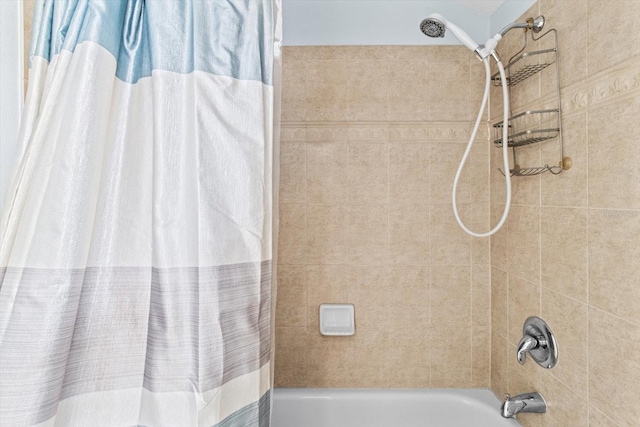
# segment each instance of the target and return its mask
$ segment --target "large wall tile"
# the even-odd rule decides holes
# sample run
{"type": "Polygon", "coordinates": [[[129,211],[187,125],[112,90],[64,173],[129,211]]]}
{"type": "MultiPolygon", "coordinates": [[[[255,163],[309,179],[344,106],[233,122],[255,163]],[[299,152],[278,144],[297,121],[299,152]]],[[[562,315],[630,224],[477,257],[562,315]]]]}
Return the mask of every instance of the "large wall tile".
{"type": "Polygon", "coordinates": [[[491,330],[486,327],[478,327],[474,326],[472,329],[472,382],[471,386],[477,388],[489,388],[491,380],[491,330]]]}
{"type": "Polygon", "coordinates": [[[499,399],[503,399],[506,393],[509,392],[507,365],[508,351],[510,347],[506,339],[498,333],[491,333],[491,389],[499,399]]]}
{"type": "MultiPolygon", "coordinates": [[[[437,76],[437,80],[429,85],[429,97],[431,101],[429,112],[429,119],[433,121],[471,121],[475,119],[475,113],[471,104],[468,86],[470,81],[470,59],[470,55],[466,52],[465,58],[448,58],[443,60],[434,55],[431,56],[428,66],[428,71],[430,76],[437,76]],[[446,69],[446,73],[442,71],[446,69]]],[[[456,49],[457,56],[460,49],[456,49]]]]}
{"type": "Polygon", "coordinates": [[[348,262],[348,257],[350,253],[349,246],[349,241],[347,233],[348,227],[348,217],[349,211],[346,206],[336,205],[307,205],[308,225],[306,231],[306,246],[307,262],[311,264],[340,264],[348,262]]]}
{"type": "Polygon", "coordinates": [[[637,398],[640,394],[640,334],[638,324],[629,323],[592,307],[589,312],[589,391],[590,403],[601,410],[610,418],[622,426],[629,427],[636,426],[640,416],[640,407],[637,403],[637,398]],[[625,410],[620,410],[620,402],[634,402],[624,406],[625,410]]]}
{"type": "Polygon", "coordinates": [[[576,392],[580,392],[587,389],[588,348],[586,344],[588,340],[588,306],[583,303],[543,288],[542,293],[542,318],[548,323],[556,338],[560,351],[557,365],[549,372],[576,392]]]}
{"type": "Polygon", "coordinates": [[[389,206],[389,228],[390,250],[390,261],[392,264],[415,265],[425,265],[429,264],[429,205],[417,205],[394,204],[389,206]]]}
{"type": "Polygon", "coordinates": [[[508,253],[509,273],[520,277],[535,283],[539,283],[540,279],[540,206],[530,206],[512,205],[508,219],[508,253]]]}
{"type": "MultiPolygon", "coordinates": [[[[451,204],[432,204],[430,215],[430,251],[431,263],[434,265],[470,265],[470,238],[460,227],[453,216],[451,204]]],[[[458,206],[462,218],[468,220],[470,204],[463,204],[458,206]]]]}
{"type": "Polygon", "coordinates": [[[575,392],[551,375],[551,371],[543,371],[540,392],[548,403],[547,412],[540,417],[542,422],[542,427],[554,427],[558,426],[567,427],[581,427],[588,426],[588,403],[583,394],[575,392]]]}
{"type": "Polygon", "coordinates": [[[592,406],[589,409],[589,427],[620,427],[620,425],[609,418],[599,410],[592,406]]]}
{"type": "Polygon", "coordinates": [[[489,308],[491,305],[491,269],[489,265],[472,265],[472,324],[476,327],[483,327],[490,331],[491,325],[491,314],[489,308]]]}
{"type": "Polygon", "coordinates": [[[388,205],[352,205],[348,207],[348,221],[347,236],[349,248],[349,257],[347,258],[351,264],[360,264],[379,265],[388,263],[389,257],[389,221],[388,205]]]}
{"type": "Polygon", "coordinates": [[[306,142],[282,142],[280,148],[280,192],[279,196],[282,203],[306,203],[306,142]]]}
{"type": "Polygon", "coordinates": [[[402,144],[389,144],[389,198],[391,203],[404,203],[429,204],[429,190],[430,186],[429,181],[429,144],[425,143],[402,143],[402,144]]]}
{"type": "Polygon", "coordinates": [[[307,144],[307,199],[308,203],[324,204],[329,203],[337,203],[346,202],[348,191],[347,157],[348,151],[347,143],[343,141],[333,141],[329,142],[315,142],[307,144]]]}
{"type": "Polygon", "coordinates": [[[278,262],[282,264],[305,264],[307,260],[306,253],[306,236],[307,222],[306,205],[302,204],[280,204],[280,219],[278,249],[278,262]]]}
{"type": "MultiPolygon", "coordinates": [[[[492,229],[490,206],[489,203],[473,203],[469,206],[471,210],[470,215],[470,223],[465,225],[472,231],[478,233],[485,233],[492,229]]],[[[491,261],[491,237],[473,237],[471,240],[471,261],[473,265],[480,264],[490,265],[491,261]]]]}
{"type": "Polygon", "coordinates": [[[353,381],[350,370],[350,363],[353,353],[354,337],[327,337],[323,336],[316,330],[309,329],[307,335],[306,355],[307,361],[307,366],[306,373],[308,387],[327,387],[329,388],[352,387],[353,381]]]}
{"type": "Polygon", "coordinates": [[[348,109],[347,100],[347,79],[346,62],[342,60],[309,60],[305,71],[306,77],[306,112],[305,121],[335,121],[344,120],[347,114],[348,109]]]}
{"type": "Polygon", "coordinates": [[[589,299],[591,305],[599,308],[631,321],[640,323],[640,311],[637,306],[640,299],[640,235],[640,211],[595,210],[591,208],[589,215],[589,299]]]}
{"type": "Polygon", "coordinates": [[[492,267],[491,274],[491,327],[506,339],[507,335],[507,319],[508,297],[508,278],[507,273],[497,268],[492,267]]]}
{"type": "MultiPolygon", "coordinates": [[[[548,28],[555,28],[559,30],[558,43],[560,74],[560,82],[562,87],[587,78],[587,62],[589,51],[589,44],[585,42],[588,34],[591,30],[586,23],[588,18],[587,13],[587,0],[558,1],[551,7],[547,5],[541,5],[542,13],[547,21],[544,26],[548,28]]],[[[555,84],[555,78],[548,79],[555,84]]],[[[555,72],[555,68],[550,71],[555,72]]]]}
{"type": "MultiPolygon", "coordinates": [[[[393,266],[390,271],[387,296],[388,300],[389,312],[388,324],[393,326],[418,328],[430,326],[431,316],[431,307],[430,268],[423,266],[393,266]]],[[[383,303],[381,307],[386,306],[383,303]]]]}
{"type": "Polygon", "coordinates": [[[587,24],[588,28],[587,37],[589,74],[592,75],[596,73],[631,57],[640,55],[640,46],[637,42],[640,37],[640,30],[637,24],[637,20],[640,15],[640,3],[635,0],[614,0],[606,2],[595,0],[588,0],[588,19],[587,24]],[[597,52],[607,52],[607,57],[605,61],[597,52]],[[613,26],[608,24],[615,22],[613,26]]]}
{"type": "Polygon", "coordinates": [[[275,387],[303,387],[307,386],[307,327],[276,327],[275,334],[276,345],[275,358],[275,369],[278,373],[275,379],[275,387]]]}
{"type": "Polygon", "coordinates": [[[381,388],[387,386],[390,374],[389,363],[390,355],[388,351],[389,345],[389,333],[385,328],[378,326],[361,326],[359,331],[353,338],[353,349],[349,361],[350,381],[351,387],[368,388],[381,388]]]}
{"type": "MultiPolygon", "coordinates": [[[[493,148],[493,144],[488,143],[485,135],[477,136],[467,161],[464,168],[470,168],[470,201],[474,203],[490,203],[490,155],[489,150],[493,148]]],[[[458,161],[462,161],[461,157],[458,161]]]]}
{"type": "Polygon", "coordinates": [[[588,281],[587,276],[588,271],[587,220],[588,213],[586,209],[542,207],[541,216],[542,285],[548,288],[581,301],[587,302],[588,281]]]}
{"type": "Polygon", "coordinates": [[[378,142],[348,142],[348,168],[349,184],[348,189],[349,197],[349,201],[353,203],[384,203],[388,202],[389,194],[389,162],[387,144],[378,142]]]}
{"type": "MultiPolygon", "coordinates": [[[[490,237],[491,241],[490,250],[491,248],[491,264],[506,271],[508,268],[508,258],[509,254],[508,239],[508,226],[509,222],[507,216],[507,219],[499,230],[490,237]]],[[[505,205],[499,204],[492,204],[490,208],[491,223],[492,228],[497,226],[504,213],[505,205]]]]}
{"type": "Polygon", "coordinates": [[[388,62],[385,57],[385,60],[366,60],[356,59],[348,61],[346,65],[347,79],[347,93],[346,97],[347,105],[347,110],[346,119],[354,121],[363,121],[388,120],[389,79],[388,62]]]}
{"type": "Polygon", "coordinates": [[[426,326],[412,327],[396,327],[395,325],[388,335],[388,346],[387,350],[388,373],[387,387],[418,388],[425,388],[430,387],[431,355],[430,352],[432,342],[430,329],[426,326]]]}
{"type": "MultiPolygon", "coordinates": [[[[634,171],[640,161],[640,146],[636,136],[640,134],[640,97],[638,91],[636,95],[602,106],[594,107],[589,109],[588,130],[588,138],[589,166],[588,170],[589,206],[603,208],[640,209],[640,181],[634,171]]],[[[612,1],[612,8],[618,7],[621,1],[612,1]]],[[[620,52],[619,46],[615,51],[620,52]]]]}
{"type": "Polygon", "coordinates": [[[431,361],[432,365],[431,376],[431,387],[437,388],[448,387],[470,387],[472,383],[472,363],[471,358],[472,352],[471,329],[457,326],[455,324],[435,327],[432,330],[431,361]]]}
{"type": "Polygon", "coordinates": [[[426,56],[416,53],[415,57],[398,60],[394,59],[389,61],[389,92],[388,115],[389,120],[402,121],[429,121],[430,98],[428,64],[426,56]]]}
{"type": "Polygon", "coordinates": [[[278,265],[278,272],[277,300],[276,313],[276,326],[286,326],[307,327],[307,303],[306,266],[290,266],[278,265]]]}
{"type": "Polygon", "coordinates": [[[282,118],[283,121],[301,121],[305,120],[307,112],[306,83],[306,61],[289,59],[289,55],[286,50],[283,54],[286,60],[283,61],[282,74],[282,118]]]}
{"type": "Polygon", "coordinates": [[[434,266],[431,270],[431,324],[435,326],[456,326],[464,329],[468,329],[471,322],[471,274],[469,266],[434,266]]]}

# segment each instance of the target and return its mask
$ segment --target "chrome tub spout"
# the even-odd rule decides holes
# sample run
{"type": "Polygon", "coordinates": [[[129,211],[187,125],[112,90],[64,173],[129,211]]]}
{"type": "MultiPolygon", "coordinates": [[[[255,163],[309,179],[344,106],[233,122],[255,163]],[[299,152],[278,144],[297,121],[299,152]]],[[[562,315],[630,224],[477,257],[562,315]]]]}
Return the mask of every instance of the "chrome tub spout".
{"type": "Polygon", "coordinates": [[[518,413],[545,413],[547,406],[543,396],[536,392],[530,392],[517,395],[513,397],[507,394],[501,408],[501,415],[505,418],[515,418],[518,413]]]}

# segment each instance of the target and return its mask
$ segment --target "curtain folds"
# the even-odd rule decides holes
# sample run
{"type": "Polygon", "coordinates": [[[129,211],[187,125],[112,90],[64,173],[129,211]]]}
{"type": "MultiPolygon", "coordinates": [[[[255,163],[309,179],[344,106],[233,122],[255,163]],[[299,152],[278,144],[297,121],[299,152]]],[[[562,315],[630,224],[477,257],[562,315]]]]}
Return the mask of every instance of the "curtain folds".
{"type": "Polygon", "coordinates": [[[19,141],[19,156],[0,225],[0,426],[269,426],[272,333],[273,247],[277,233],[274,194],[279,118],[280,0],[39,0],[36,5],[31,48],[29,86],[19,141]]]}

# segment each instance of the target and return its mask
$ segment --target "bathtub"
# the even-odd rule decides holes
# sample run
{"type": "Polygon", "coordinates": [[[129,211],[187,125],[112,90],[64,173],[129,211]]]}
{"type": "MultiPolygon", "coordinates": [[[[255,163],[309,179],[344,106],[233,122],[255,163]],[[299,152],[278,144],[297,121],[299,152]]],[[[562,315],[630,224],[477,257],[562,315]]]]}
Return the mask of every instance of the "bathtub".
{"type": "Polygon", "coordinates": [[[502,418],[499,413],[500,403],[491,391],[486,389],[326,389],[276,388],[273,392],[272,427],[507,427],[521,426],[517,421],[502,418]]]}

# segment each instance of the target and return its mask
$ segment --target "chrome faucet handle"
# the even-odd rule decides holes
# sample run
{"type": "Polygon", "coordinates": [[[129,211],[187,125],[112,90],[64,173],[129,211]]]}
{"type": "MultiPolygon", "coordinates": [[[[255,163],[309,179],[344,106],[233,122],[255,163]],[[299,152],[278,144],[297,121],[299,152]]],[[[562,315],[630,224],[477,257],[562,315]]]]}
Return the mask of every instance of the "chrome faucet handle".
{"type": "Polygon", "coordinates": [[[518,345],[517,353],[517,357],[518,361],[521,365],[525,363],[526,359],[526,354],[531,350],[535,349],[539,347],[539,342],[537,338],[533,336],[529,335],[525,335],[520,341],[518,345]]]}
{"type": "Polygon", "coordinates": [[[541,319],[537,317],[530,317],[526,319],[523,328],[523,336],[518,345],[517,350],[517,359],[520,364],[525,364],[527,352],[535,362],[545,368],[550,369],[557,363],[558,353],[557,344],[553,335],[548,325],[541,319]]]}

